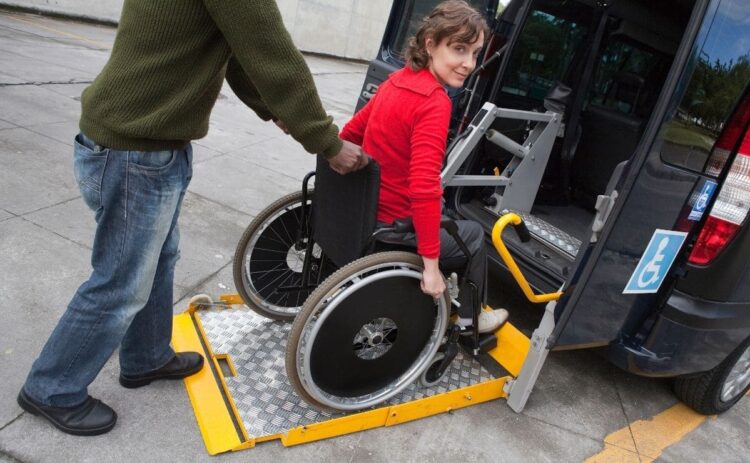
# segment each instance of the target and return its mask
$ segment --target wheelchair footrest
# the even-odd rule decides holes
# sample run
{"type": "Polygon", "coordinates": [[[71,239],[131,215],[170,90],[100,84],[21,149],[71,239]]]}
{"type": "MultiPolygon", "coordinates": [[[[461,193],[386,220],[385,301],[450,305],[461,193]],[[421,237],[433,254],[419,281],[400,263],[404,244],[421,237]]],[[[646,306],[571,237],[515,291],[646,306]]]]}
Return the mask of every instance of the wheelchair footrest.
{"type": "Polygon", "coordinates": [[[494,333],[489,333],[485,334],[479,334],[478,345],[474,346],[474,336],[461,336],[460,342],[465,349],[469,352],[474,352],[475,348],[476,347],[479,354],[488,353],[497,347],[498,338],[494,333]]]}

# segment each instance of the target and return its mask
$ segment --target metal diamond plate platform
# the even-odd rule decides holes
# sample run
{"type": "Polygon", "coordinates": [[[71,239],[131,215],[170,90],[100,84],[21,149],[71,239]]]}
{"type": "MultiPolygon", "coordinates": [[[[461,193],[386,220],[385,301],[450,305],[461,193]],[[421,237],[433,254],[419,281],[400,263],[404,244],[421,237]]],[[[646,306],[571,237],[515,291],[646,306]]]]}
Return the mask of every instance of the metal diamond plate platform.
{"type": "Polygon", "coordinates": [[[582,242],[578,239],[561,230],[541,219],[529,213],[518,213],[522,218],[530,232],[537,240],[573,259],[575,259],[582,242]]]}
{"type": "MultiPolygon", "coordinates": [[[[229,356],[236,370],[236,375],[225,380],[248,436],[254,438],[277,434],[297,427],[345,415],[323,412],[308,405],[296,395],[286,376],[285,361],[286,340],[292,323],[271,321],[242,306],[216,305],[196,312],[214,354],[229,356]]],[[[459,354],[441,381],[433,387],[426,388],[417,383],[411,385],[403,392],[386,403],[392,405],[423,398],[483,382],[492,379],[492,375],[471,357],[459,354]]]]}

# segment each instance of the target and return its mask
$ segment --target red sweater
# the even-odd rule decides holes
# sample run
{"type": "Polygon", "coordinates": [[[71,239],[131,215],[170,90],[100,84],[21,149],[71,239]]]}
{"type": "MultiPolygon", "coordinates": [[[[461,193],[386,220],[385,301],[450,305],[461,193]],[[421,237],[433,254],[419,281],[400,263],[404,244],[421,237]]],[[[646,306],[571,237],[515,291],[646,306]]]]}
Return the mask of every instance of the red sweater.
{"type": "Polygon", "coordinates": [[[392,74],[379,88],[376,94],[349,122],[342,130],[341,138],[362,146],[363,150],[378,162],[381,172],[381,180],[377,218],[379,222],[390,223],[399,218],[412,217],[416,233],[418,253],[426,258],[438,258],[440,251],[440,223],[442,190],[440,176],[445,150],[451,110],[451,102],[445,90],[427,69],[415,72],[407,67],[392,74]]]}

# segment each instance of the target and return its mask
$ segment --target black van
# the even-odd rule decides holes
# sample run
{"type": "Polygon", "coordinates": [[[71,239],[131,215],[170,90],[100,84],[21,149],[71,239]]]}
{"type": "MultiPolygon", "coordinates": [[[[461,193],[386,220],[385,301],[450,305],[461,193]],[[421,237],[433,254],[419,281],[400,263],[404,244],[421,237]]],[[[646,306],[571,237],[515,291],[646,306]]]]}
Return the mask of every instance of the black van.
{"type": "MultiPolygon", "coordinates": [[[[603,346],[611,363],[638,375],[675,378],[675,394],[700,413],[718,413],[731,407],[750,389],[750,227],[747,223],[750,206],[750,3],[744,0],[513,0],[504,8],[495,0],[471,0],[472,4],[486,13],[493,31],[483,56],[483,64],[467,82],[467,88],[450,92],[455,101],[451,136],[459,138],[474,126],[486,101],[500,108],[545,112],[554,106],[563,119],[542,177],[532,193],[533,207],[521,212],[535,239],[523,245],[513,233],[503,237],[533,286],[544,292],[563,288],[565,294],[554,310],[555,327],[547,343],[552,350],[603,346]]],[[[388,74],[402,66],[405,40],[439,0],[395,0],[380,51],[370,66],[357,106],[365,104],[388,74]]],[[[496,198],[503,196],[503,186],[467,185],[445,189],[449,214],[483,223],[489,233],[500,212],[496,198]]],[[[485,137],[473,150],[459,172],[468,175],[494,175],[505,172],[513,156],[485,137]]],[[[500,118],[490,128],[519,144],[527,144],[534,122],[500,118]]]]}

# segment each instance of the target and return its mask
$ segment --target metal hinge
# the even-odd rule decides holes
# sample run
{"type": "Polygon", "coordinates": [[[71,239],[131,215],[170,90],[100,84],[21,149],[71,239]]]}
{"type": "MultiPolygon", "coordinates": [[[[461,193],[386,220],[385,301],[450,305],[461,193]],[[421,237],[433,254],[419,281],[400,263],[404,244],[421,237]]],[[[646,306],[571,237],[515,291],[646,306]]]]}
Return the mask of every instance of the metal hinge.
{"type": "Polygon", "coordinates": [[[595,209],[597,211],[593,221],[592,228],[591,244],[598,241],[599,235],[608,219],[616,201],[618,194],[616,190],[613,190],[610,195],[598,195],[596,202],[595,209]]]}

